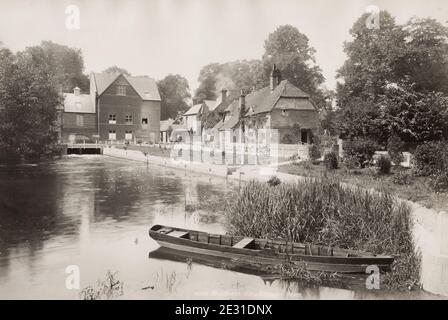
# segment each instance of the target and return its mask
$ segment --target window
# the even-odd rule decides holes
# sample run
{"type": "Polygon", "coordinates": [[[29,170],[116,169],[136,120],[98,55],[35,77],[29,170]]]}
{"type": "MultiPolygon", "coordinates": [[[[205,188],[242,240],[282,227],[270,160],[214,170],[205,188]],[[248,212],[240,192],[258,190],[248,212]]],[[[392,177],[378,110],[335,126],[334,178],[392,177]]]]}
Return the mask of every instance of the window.
{"type": "Polygon", "coordinates": [[[142,118],[142,125],[147,125],[148,123],[148,118],[142,118]]]}
{"type": "Polygon", "coordinates": [[[132,140],[132,138],[133,140],[132,131],[125,131],[125,140],[132,140]]]}
{"type": "Polygon", "coordinates": [[[76,115],[76,125],[81,127],[84,126],[84,119],[83,115],[76,115]]]}
{"type": "Polygon", "coordinates": [[[109,124],[116,124],[116,115],[114,114],[109,114],[109,124]]]}
{"type": "Polygon", "coordinates": [[[131,115],[126,115],[125,120],[127,125],[128,124],[133,124],[133,116],[131,115]]]}
{"type": "Polygon", "coordinates": [[[118,85],[117,88],[117,95],[124,96],[126,95],[126,86],[118,85]]]}
{"type": "Polygon", "coordinates": [[[109,140],[116,140],[116,131],[114,130],[110,130],[109,133],[109,140]]]}

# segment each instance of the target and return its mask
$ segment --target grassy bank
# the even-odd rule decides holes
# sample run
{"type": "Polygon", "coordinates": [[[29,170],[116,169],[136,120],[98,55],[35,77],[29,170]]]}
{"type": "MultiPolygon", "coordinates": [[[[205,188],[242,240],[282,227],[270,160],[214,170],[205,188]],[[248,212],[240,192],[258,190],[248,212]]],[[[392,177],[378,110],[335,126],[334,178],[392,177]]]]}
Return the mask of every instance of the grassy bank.
{"type": "Polygon", "coordinates": [[[324,174],[349,184],[364,187],[374,188],[376,190],[386,190],[396,195],[400,198],[416,202],[428,208],[438,210],[448,210],[448,193],[443,193],[435,192],[430,185],[430,179],[426,177],[412,176],[410,174],[410,169],[399,167],[394,167],[391,174],[385,175],[378,175],[375,168],[353,169],[349,169],[341,162],[339,169],[333,170],[328,170],[321,164],[313,164],[310,162],[299,162],[301,163],[283,165],[279,167],[279,171],[290,174],[311,177],[320,177],[324,174]],[[410,176],[407,180],[397,182],[398,175],[410,176]]]}
{"type": "Polygon", "coordinates": [[[378,254],[390,254],[396,257],[393,270],[382,278],[382,288],[397,289],[418,287],[420,264],[419,256],[415,254],[411,231],[412,223],[410,215],[411,209],[403,203],[398,203],[390,193],[374,194],[361,188],[343,188],[337,180],[331,179],[313,180],[309,179],[292,184],[282,184],[272,187],[267,184],[254,181],[249,182],[237,197],[228,202],[226,221],[229,233],[261,238],[279,239],[298,242],[319,244],[366,251],[378,254]]]}

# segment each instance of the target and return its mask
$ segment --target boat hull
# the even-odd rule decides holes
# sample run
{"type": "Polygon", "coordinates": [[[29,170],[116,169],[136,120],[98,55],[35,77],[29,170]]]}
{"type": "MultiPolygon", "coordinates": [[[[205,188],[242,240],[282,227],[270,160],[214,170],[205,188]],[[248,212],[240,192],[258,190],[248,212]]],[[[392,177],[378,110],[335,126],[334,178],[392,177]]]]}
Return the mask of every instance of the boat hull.
{"type": "Polygon", "coordinates": [[[277,266],[286,263],[293,263],[301,266],[310,271],[316,271],[346,273],[366,273],[368,266],[375,266],[384,271],[390,270],[390,266],[393,261],[393,257],[383,256],[350,257],[320,256],[267,252],[264,250],[257,250],[241,248],[227,247],[215,244],[198,242],[187,239],[171,237],[169,234],[162,234],[156,231],[150,230],[149,234],[160,246],[174,250],[187,252],[221,258],[224,260],[230,260],[234,263],[242,262],[241,263],[253,265],[254,267],[273,266],[277,266]]]}

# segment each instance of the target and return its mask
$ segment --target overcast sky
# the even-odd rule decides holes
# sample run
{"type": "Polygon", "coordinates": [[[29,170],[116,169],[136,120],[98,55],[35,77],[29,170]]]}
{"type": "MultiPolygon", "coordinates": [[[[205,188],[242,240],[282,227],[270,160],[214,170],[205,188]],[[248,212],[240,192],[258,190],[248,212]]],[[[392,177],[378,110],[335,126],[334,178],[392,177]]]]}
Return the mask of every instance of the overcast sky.
{"type": "Polygon", "coordinates": [[[201,66],[213,62],[224,62],[240,59],[258,59],[262,57],[264,40],[279,26],[285,24],[294,25],[310,39],[310,43],[316,50],[316,59],[324,74],[327,88],[334,88],[336,70],[344,63],[343,42],[349,39],[349,30],[357,18],[365,12],[367,6],[375,5],[390,12],[401,24],[413,16],[435,18],[447,25],[448,15],[448,0],[442,0],[306,0],[125,0],[74,0],[70,1],[44,0],[0,0],[0,40],[13,51],[21,50],[28,46],[37,44],[44,39],[82,49],[87,72],[103,70],[112,65],[123,67],[135,75],[147,75],[159,79],[173,72],[186,76],[193,90],[197,87],[197,79],[201,66]],[[80,7],[80,30],[68,30],[65,26],[66,15],[65,10],[70,3],[80,7]]]}

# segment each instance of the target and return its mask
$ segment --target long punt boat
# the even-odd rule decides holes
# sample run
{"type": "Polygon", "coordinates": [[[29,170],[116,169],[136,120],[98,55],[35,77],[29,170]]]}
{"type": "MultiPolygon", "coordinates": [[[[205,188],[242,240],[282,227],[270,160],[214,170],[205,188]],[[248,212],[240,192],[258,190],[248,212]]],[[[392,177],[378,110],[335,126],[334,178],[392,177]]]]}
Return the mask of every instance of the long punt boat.
{"type": "Polygon", "coordinates": [[[310,271],[317,271],[347,273],[365,273],[368,266],[376,266],[383,271],[390,271],[394,258],[390,256],[373,254],[365,252],[318,245],[297,243],[276,240],[260,239],[242,236],[222,235],[161,225],[153,225],[149,231],[149,236],[155,240],[162,247],[188,252],[217,257],[230,258],[237,262],[276,266],[283,263],[293,263],[301,266],[310,271]]]}

